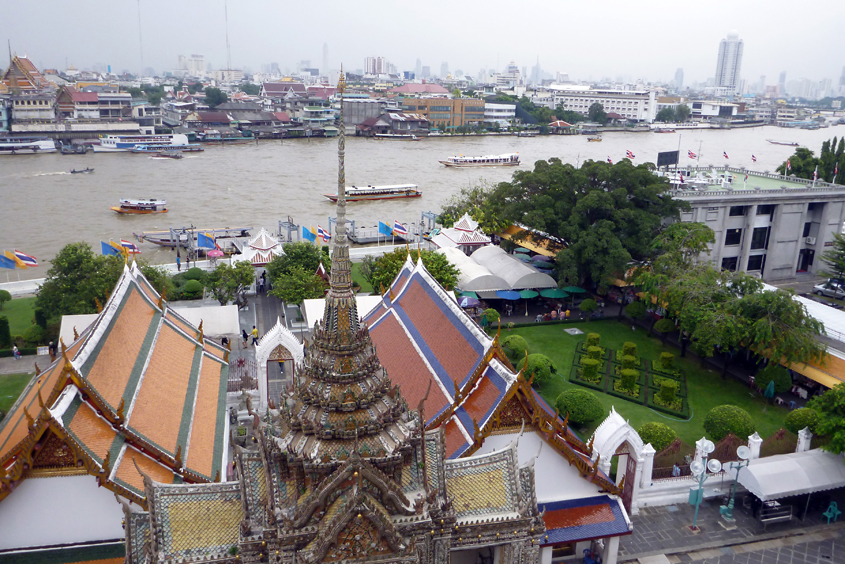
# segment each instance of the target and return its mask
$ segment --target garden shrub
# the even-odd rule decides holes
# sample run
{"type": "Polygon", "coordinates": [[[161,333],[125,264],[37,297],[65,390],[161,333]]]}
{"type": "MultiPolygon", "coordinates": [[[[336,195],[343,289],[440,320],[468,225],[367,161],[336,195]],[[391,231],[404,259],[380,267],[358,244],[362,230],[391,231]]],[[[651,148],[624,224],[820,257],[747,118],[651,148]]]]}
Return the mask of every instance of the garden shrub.
{"type": "Polygon", "coordinates": [[[637,431],[641,438],[644,444],[651,444],[655,451],[660,452],[674,442],[677,437],[676,432],[666,424],[658,422],[646,422],[637,431]]]}
{"type": "Polygon", "coordinates": [[[561,393],[556,400],[555,405],[561,417],[565,418],[567,413],[569,414],[569,421],[578,424],[584,424],[592,422],[601,417],[604,412],[602,405],[596,395],[588,391],[581,389],[570,389],[561,393]]]}
{"type": "Polygon", "coordinates": [[[782,393],[790,390],[793,384],[792,379],[787,369],[779,365],[769,364],[767,367],[758,372],[755,378],[755,385],[764,391],[767,388],[770,382],[774,381],[775,389],[775,393],[782,393]]]}
{"type": "Polygon", "coordinates": [[[596,360],[600,360],[603,352],[601,347],[593,346],[589,346],[587,349],[587,354],[588,358],[596,360]]]}
{"type": "Polygon", "coordinates": [[[513,362],[517,362],[521,359],[524,359],[526,351],[528,350],[528,345],[525,339],[519,335],[510,335],[501,340],[501,345],[503,350],[509,359],[513,362]]]}
{"type": "Polygon", "coordinates": [[[203,270],[197,267],[193,267],[187,270],[184,277],[188,280],[198,280],[196,281],[202,280],[204,274],[203,270]]]}
{"type": "Polygon", "coordinates": [[[660,353],[660,365],[663,370],[669,371],[674,369],[674,363],[675,355],[671,353],[667,352],[660,353]]]}
{"type": "Polygon", "coordinates": [[[598,368],[600,361],[593,359],[586,358],[582,360],[582,364],[583,370],[582,375],[582,379],[588,381],[594,381],[598,380],[598,368]]]}
{"type": "Polygon", "coordinates": [[[623,355],[628,356],[638,357],[637,348],[636,344],[632,342],[625,342],[623,345],[623,355]]]}
{"type": "Polygon", "coordinates": [[[623,369],[627,369],[631,370],[637,368],[638,366],[637,358],[635,356],[627,355],[623,355],[621,361],[622,359],[622,365],[623,369]]]}
{"type": "Polygon", "coordinates": [[[756,428],[753,420],[748,412],[741,408],[731,405],[723,405],[712,408],[705,418],[703,425],[709,439],[717,442],[732,432],[736,436],[741,439],[745,439],[755,432],[756,428]]]}
{"type": "Polygon", "coordinates": [[[593,346],[599,346],[600,342],[600,335],[597,333],[587,333],[586,344],[588,347],[593,346]]]}
{"type": "Polygon", "coordinates": [[[660,386],[659,399],[664,405],[669,406],[674,402],[680,386],[678,382],[670,379],[661,379],[660,386]]]}
{"type": "Polygon", "coordinates": [[[203,288],[202,283],[195,279],[191,279],[185,284],[183,296],[187,299],[195,299],[201,297],[203,293],[203,288]]]}
{"type": "Polygon", "coordinates": [[[492,308],[484,309],[483,315],[487,322],[491,324],[495,322],[500,320],[500,315],[497,310],[492,308]]]}
{"type": "Polygon", "coordinates": [[[12,298],[11,293],[6,290],[0,290],[0,310],[2,310],[4,302],[11,301],[12,298]]]}
{"type": "MultiPolygon", "coordinates": [[[[525,368],[524,377],[530,380],[532,373],[534,377],[532,385],[535,387],[541,386],[550,381],[553,374],[556,374],[556,369],[550,358],[542,354],[531,354],[527,356],[527,368],[525,368]]],[[[518,371],[526,366],[526,360],[524,357],[517,366],[518,371]]]]}
{"type": "Polygon", "coordinates": [[[11,338],[10,327],[9,323],[8,318],[4,316],[5,317],[0,317],[0,349],[9,348],[11,345],[11,338]]]}
{"type": "Polygon", "coordinates": [[[662,334],[669,333],[675,331],[677,328],[674,322],[669,319],[664,318],[657,321],[654,326],[654,330],[662,334]]]}
{"type": "Polygon", "coordinates": [[[589,298],[582,301],[579,306],[579,309],[586,314],[588,319],[591,313],[595,311],[598,307],[597,303],[593,298],[589,298]]]}
{"type": "Polygon", "coordinates": [[[806,427],[809,427],[810,431],[815,433],[819,418],[818,413],[815,409],[805,407],[794,410],[788,413],[784,421],[786,429],[795,434],[806,427]]]}
{"type": "Polygon", "coordinates": [[[621,384],[623,388],[629,390],[634,391],[638,381],[639,377],[639,371],[634,369],[623,369],[621,372],[621,384]]]}
{"type": "Polygon", "coordinates": [[[32,325],[24,331],[23,338],[26,344],[33,346],[45,343],[46,331],[45,329],[38,325],[32,325]]]}

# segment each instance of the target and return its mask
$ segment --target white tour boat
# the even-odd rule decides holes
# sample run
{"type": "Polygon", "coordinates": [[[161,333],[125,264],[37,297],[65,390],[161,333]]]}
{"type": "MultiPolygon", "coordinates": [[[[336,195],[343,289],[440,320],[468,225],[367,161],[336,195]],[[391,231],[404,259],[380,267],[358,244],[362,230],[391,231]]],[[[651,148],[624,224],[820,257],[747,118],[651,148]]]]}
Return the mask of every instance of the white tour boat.
{"type": "Polygon", "coordinates": [[[518,153],[508,154],[475,157],[455,156],[438,162],[448,167],[481,167],[504,166],[519,166],[519,157],[518,153]]]}
{"type": "MultiPolygon", "coordinates": [[[[361,201],[421,197],[422,194],[417,184],[403,184],[401,185],[370,186],[364,187],[358,187],[354,186],[346,188],[346,200],[350,202],[355,201],[361,201]]],[[[338,194],[324,194],[324,196],[333,202],[337,202],[338,194]]]]}
{"type": "Polygon", "coordinates": [[[156,145],[158,150],[167,149],[176,149],[189,146],[188,137],[183,134],[164,134],[162,135],[109,135],[105,136],[100,139],[100,144],[93,147],[94,152],[129,152],[140,147],[151,145],[156,145]]]}
{"type": "Polygon", "coordinates": [[[17,155],[30,154],[53,153],[57,150],[53,139],[42,137],[0,137],[0,154],[5,155],[17,155]]]}

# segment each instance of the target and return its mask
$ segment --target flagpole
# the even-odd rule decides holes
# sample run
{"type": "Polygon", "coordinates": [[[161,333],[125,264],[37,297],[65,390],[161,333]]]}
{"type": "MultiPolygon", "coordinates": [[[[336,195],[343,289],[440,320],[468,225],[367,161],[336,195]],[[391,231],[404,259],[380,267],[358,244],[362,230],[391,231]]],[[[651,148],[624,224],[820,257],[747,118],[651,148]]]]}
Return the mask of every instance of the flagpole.
{"type": "Polygon", "coordinates": [[[682,134],[679,134],[678,152],[679,154],[678,159],[675,164],[675,167],[677,173],[680,159],[680,154],[681,142],[682,134]]]}
{"type": "Polygon", "coordinates": [[[700,141],[699,150],[699,151],[697,154],[697,168],[700,167],[700,157],[701,153],[702,141],[700,141]]]}

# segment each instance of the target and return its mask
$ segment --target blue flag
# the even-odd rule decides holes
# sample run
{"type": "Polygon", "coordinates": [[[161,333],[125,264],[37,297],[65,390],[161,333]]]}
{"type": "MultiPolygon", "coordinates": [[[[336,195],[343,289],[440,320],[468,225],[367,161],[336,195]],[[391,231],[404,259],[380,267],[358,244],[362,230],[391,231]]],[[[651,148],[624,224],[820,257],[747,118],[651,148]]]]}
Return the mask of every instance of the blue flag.
{"type": "Polygon", "coordinates": [[[312,242],[316,241],[316,234],[311,231],[307,229],[303,226],[302,229],[302,238],[312,242]]]}
{"type": "Polygon", "coordinates": [[[216,249],[216,243],[212,237],[204,233],[198,233],[197,247],[201,248],[216,249]]]}
{"type": "Polygon", "coordinates": [[[2,255],[0,255],[0,268],[15,269],[16,267],[16,263],[12,260],[2,255]]]}
{"type": "Polygon", "coordinates": [[[121,254],[115,247],[108,243],[101,241],[101,249],[102,255],[109,256],[113,255],[118,256],[121,254]]]}
{"type": "Polygon", "coordinates": [[[388,236],[392,236],[393,234],[393,229],[388,225],[382,222],[379,222],[379,233],[388,236]]]}

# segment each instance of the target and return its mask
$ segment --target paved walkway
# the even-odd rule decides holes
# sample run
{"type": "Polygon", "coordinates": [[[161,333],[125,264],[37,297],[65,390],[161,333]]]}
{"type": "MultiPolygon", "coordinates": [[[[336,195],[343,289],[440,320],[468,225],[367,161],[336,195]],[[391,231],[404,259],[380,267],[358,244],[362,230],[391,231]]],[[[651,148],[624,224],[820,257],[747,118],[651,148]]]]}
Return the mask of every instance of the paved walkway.
{"type": "Polygon", "coordinates": [[[845,564],[845,522],[827,524],[819,508],[811,509],[803,522],[798,517],[787,523],[772,524],[765,529],[738,508],[734,511],[735,523],[729,524],[722,519],[719,510],[720,501],[712,500],[702,503],[698,518],[699,532],[693,533],[689,528],[693,521],[694,507],[684,504],[661,507],[643,508],[632,520],[634,527],[633,533],[620,539],[619,561],[657,562],[649,557],[666,555],[670,564],[700,561],[711,563],[760,563],[764,564],[838,562],[845,564]],[[838,545],[841,552],[837,559],[832,559],[838,545]]]}

